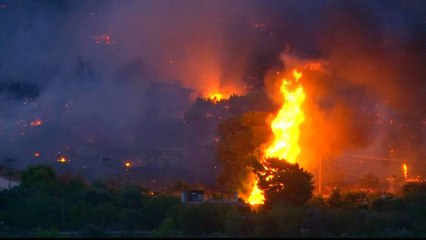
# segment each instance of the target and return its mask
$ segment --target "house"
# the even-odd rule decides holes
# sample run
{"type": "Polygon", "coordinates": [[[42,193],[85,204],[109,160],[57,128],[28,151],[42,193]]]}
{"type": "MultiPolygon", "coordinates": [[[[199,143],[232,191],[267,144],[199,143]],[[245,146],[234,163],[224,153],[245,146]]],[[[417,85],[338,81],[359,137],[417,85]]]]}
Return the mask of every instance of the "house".
{"type": "Polygon", "coordinates": [[[12,188],[12,187],[19,186],[20,184],[20,182],[15,180],[13,180],[9,178],[7,178],[0,176],[0,191],[1,191],[12,188]]]}
{"type": "Polygon", "coordinates": [[[184,203],[200,203],[204,202],[213,203],[238,203],[238,196],[237,192],[233,191],[215,190],[190,190],[188,191],[183,191],[181,194],[181,202],[184,203]]]}

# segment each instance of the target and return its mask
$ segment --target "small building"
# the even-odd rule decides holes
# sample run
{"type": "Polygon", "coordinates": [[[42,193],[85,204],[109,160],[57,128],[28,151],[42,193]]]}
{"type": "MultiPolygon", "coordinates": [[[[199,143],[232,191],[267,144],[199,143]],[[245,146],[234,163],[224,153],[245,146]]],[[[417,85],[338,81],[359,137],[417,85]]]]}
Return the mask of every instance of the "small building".
{"type": "Polygon", "coordinates": [[[192,190],[190,191],[183,191],[181,194],[181,202],[186,203],[199,203],[204,201],[204,191],[200,190],[192,190]]]}
{"type": "Polygon", "coordinates": [[[12,188],[12,187],[19,186],[20,184],[20,182],[15,180],[13,180],[9,178],[1,177],[0,175],[0,191],[12,188]]]}
{"type": "Polygon", "coordinates": [[[238,196],[237,192],[232,191],[206,190],[207,191],[201,190],[190,190],[188,191],[183,191],[181,194],[181,202],[184,203],[200,203],[204,202],[215,203],[238,203],[238,196]]]}

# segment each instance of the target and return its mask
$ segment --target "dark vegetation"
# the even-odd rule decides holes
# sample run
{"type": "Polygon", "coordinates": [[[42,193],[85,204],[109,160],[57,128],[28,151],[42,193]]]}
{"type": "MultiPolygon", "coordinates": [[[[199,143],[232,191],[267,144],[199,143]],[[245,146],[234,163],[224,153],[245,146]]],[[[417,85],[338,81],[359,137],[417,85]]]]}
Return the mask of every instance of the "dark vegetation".
{"type": "MultiPolygon", "coordinates": [[[[244,204],[214,204],[210,203],[192,204],[181,203],[178,190],[174,192],[155,193],[137,186],[127,186],[111,188],[99,181],[89,184],[77,176],[65,175],[57,175],[50,166],[39,165],[28,168],[21,173],[22,185],[0,192],[0,233],[2,237],[13,236],[36,236],[40,237],[59,236],[86,236],[90,237],[129,236],[169,237],[178,236],[190,236],[219,237],[223,236],[246,237],[339,237],[351,236],[358,237],[424,237],[426,226],[426,183],[407,183],[401,190],[401,194],[397,196],[389,194],[354,191],[342,192],[337,189],[326,199],[310,195],[306,198],[306,191],[291,195],[281,190],[281,197],[277,194],[263,206],[253,209],[244,204]]],[[[309,186],[310,177],[307,172],[297,166],[280,166],[282,173],[276,182],[281,178],[305,177],[309,186]],[[289,168],[293,169],[291,176],[285,173],[289,168]]],[[[267,196],[271,194],[266,191],[267,196]]]]}

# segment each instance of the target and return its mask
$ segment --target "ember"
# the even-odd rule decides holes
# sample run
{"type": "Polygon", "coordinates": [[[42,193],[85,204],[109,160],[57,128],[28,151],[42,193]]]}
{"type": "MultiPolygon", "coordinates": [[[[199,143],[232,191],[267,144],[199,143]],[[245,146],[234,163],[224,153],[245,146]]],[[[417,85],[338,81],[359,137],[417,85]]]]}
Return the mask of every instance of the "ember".
{"type": "Polygon", "coordinates": [[[42,120],[38,119],[35,120],[30,123],[31,126],[36,127],[34,126],[39,126],[43,124],[42,120]]]}
{"type": "Polygon", "coordinates": [[[103,44],[110,45],[112,43],[109,35],[103,35],[99,36],[94,36],[93,38],[96,44],[100,44],[105,43],[103,44]]]}

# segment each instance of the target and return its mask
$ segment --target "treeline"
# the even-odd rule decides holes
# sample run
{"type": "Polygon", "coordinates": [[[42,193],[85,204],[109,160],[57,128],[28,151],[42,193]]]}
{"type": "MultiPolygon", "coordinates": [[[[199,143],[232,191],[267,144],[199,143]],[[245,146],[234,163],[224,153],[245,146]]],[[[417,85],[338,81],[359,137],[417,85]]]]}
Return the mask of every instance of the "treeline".
{"type": "Polygon", "coordinates": [[[67,236],[71,233],[87,237],[109,237],[111,232],[121,233],[117,236],[136,236],[142,232],[151,237],[180,237],[191,236],[214,237],[426,237],[426,183],[411,183],[404,185],[400,195],[355,191],[343,192],[336,189],[329,198],[313,197],[305,204],[297,206],[286,204],[272,204],[253,209],[243,204],[182,204],[179,196],[169,193],[155,193],[137,186],[127,186],[112,188],[99,181],[91,184],[76,176],[58,176],[51,167],[42,165],[27,168],[21,173],[22,185],[0,192],[0,236],[37,236],[41,237],[56,236],[67,236]]]}

